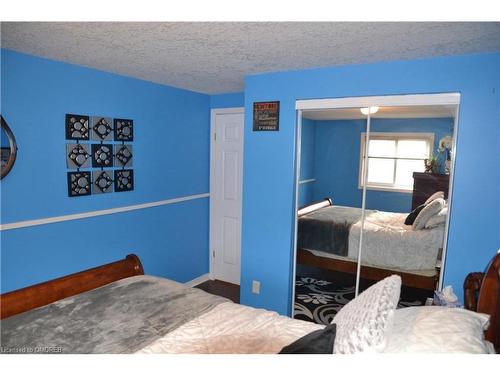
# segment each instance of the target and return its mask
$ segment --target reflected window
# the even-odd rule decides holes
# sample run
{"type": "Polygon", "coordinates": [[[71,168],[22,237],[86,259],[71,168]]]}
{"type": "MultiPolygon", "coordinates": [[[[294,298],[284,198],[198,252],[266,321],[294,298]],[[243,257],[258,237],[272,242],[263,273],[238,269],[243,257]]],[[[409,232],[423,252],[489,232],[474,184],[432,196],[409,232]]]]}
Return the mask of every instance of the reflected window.
{"type": "MultiPolygon", "coordinates": [[[[413,172],[425,172],[425,165],[424,160],[431,156],[434,139],[434,133],[388,133],[372,132],[370,136],[368,147],[368,155],[367,162],[368,166],[367,175],[367,188],[385,190],[392,190],[410,192],[413,190],[413,172]]],[[[363,180],[365,164],[365,151],[366,133],[362,133],[360,154],[361,158],[359,176],[359,187],[363,188],[363,180]]]]}

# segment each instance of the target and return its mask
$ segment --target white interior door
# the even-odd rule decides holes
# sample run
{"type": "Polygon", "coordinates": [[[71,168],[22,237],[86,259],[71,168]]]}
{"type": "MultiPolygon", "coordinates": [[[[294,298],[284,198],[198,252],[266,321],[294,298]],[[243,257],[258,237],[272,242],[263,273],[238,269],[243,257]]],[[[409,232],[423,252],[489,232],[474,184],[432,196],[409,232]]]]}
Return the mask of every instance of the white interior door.
{"type": "Polygon", "coordinates": [[[243,143],[244,116],[242,107],[236,109],[218,109],[212,111],[212,120],[211,191],[210,199],[211,207],[211,226],[210,230],[211,238],[211,277],[220,280],[240,285],[241,222],[242,209],[243,143]]]}

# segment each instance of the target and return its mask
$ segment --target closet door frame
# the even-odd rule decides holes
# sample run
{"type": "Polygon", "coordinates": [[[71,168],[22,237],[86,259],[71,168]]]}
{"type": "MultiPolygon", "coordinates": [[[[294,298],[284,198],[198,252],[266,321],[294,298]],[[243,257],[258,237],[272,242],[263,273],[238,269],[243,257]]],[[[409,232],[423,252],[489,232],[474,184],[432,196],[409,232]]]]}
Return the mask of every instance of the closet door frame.
{"type": "MultiPolygon", "coordinates": [[[[454,120],[453,152],[451,156],[451,163],[449,189],[448,197],[449,205],[449,212],[446,219],[444,233],[444,239],[439,280],[437,290],[441,290],[443,286],[443,281],[448,243],[449,225],[453,206],[454,175],[457,150],[457,144],[459,121],[459,113],[461,94],[456,92],[449,93],[417,94],[355,97],[315,99],[296,100],[296,106],[295,106],[297,118],[296,122],[295,165],[293,228],[292,227],[293,239],[293,245],[291,281],[292,288],[291,295],[291,315],[293,318],[295,295],[296,261],[297,253],[297,232],[298,222],[297,218],[300,172],[301,150],[301,133],[302,115],[303,111],[308,111],[332,109],[359,108],[377,106],[382,107],[447,105],[455,107],[454,120]]],[[[356,291],[358,290],[359,278],[359,264],[356,279],[356,291]]]]}

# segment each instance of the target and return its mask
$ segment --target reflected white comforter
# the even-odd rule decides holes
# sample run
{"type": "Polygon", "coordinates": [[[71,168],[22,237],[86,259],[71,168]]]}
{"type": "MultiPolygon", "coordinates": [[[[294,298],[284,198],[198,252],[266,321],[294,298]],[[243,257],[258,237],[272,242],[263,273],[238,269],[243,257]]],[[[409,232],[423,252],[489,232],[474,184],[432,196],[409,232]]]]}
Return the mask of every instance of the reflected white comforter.
{"type": "MultiPolygon", "coordinates": [[[[444,225],[429,229],[414,230],[412,226],[403,224],[408,214],[380,211],[367,210],[365,220],[363,235],[362,264],[377,267],[407,271],[429,271],[434,275],[439,249],[443,247],[444,231],[444,225]]],[[[351,227],[349,234],[349,242],[347,258],[357,262],[361,227],[361,220],[357,220],[351,227]]],[[[344,214],[351,216],[358,213],[361,218],[361,208],[337,206],[330,206],[322,209],[326,216],[330,215],[332,220],[342,222],[344,214]]],[[[319,256],[344,259],[343,257],[315,249],[306,249],[319,256]]]]}
{"type": "MultiPolygon", "coordinates": [[[[428,229],[414,230],[412,226],[403,224],[407,214],[381,211],[376,211],[367,215],[365,220],[363,236],[362,263],[376,266],[409,270],[431,270],[435,269],[438,251],[443,245],[444,226],[428,229]]],[[[361,222],[352,225],[349,240],[349,257],[357,260],[361,222]]]]}

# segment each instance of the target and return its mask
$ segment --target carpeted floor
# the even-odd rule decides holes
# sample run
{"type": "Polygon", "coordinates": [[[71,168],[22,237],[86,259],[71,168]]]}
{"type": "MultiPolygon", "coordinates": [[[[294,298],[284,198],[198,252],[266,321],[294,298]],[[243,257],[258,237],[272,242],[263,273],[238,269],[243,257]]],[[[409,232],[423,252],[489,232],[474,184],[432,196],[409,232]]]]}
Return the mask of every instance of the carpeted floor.
{"type": "MultiPolygon", "coordinates": [[[[355,289],[355,275],[348,274],[299,265],[297,265],[294,313],[295,318],[322,324],[329,324],[337,312],[354,297],[355,289]]],[[[427,297],[432,297],[432,292],[424,290],[413,288],[402,287],[399,308],[403,307],[424,305],[427,297]]],[[[364,290],[375,282],[362,279],[360,281],[360,292],[364,290]]]]}

